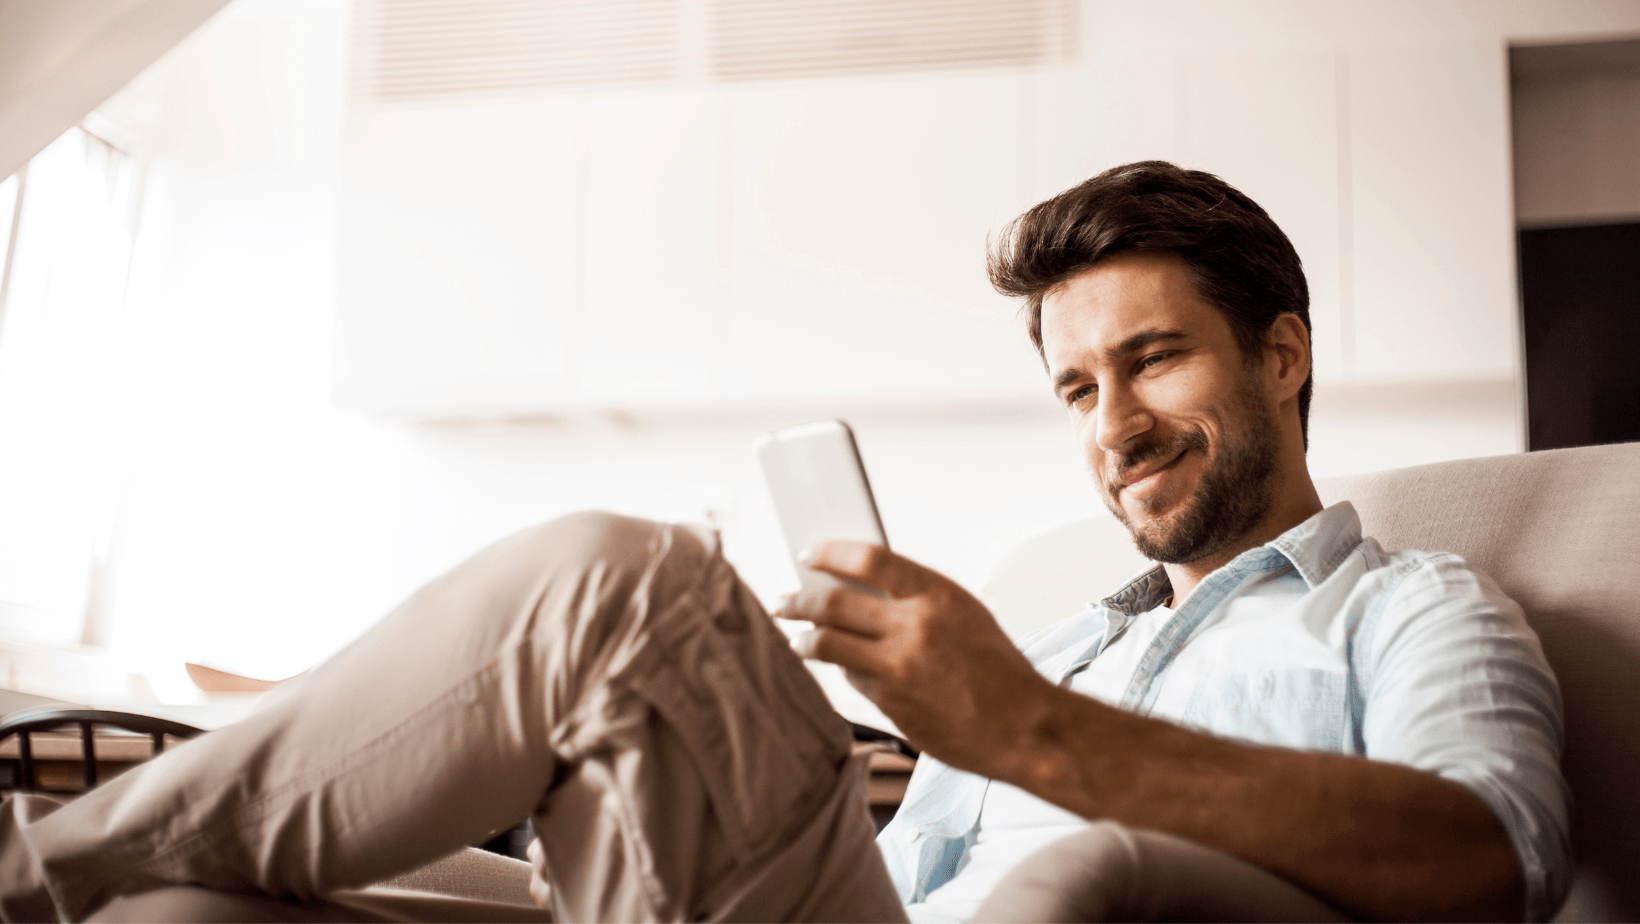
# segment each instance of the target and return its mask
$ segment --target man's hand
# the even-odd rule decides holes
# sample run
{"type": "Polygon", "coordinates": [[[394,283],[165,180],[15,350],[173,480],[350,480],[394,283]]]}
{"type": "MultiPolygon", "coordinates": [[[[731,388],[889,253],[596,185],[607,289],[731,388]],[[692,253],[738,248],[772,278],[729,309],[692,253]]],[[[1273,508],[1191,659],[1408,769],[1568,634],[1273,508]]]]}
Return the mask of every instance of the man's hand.
{"type": "Polygon", "coordinates": [[[886,597],[854,590],[803,591],[794,595],[776,615],[815,622],[817,628],[804,655],[833,663],[871,680],[872,698],[916,746],[950,764],[989,776],[1005,776],[1002,760],[1018,753],[1034,722],[1045,717],[1053,686],[1027,662],[983,605],[952,580],[877,545],[832,540],[813,546],[807,567],[878,590],[886,597]]]}

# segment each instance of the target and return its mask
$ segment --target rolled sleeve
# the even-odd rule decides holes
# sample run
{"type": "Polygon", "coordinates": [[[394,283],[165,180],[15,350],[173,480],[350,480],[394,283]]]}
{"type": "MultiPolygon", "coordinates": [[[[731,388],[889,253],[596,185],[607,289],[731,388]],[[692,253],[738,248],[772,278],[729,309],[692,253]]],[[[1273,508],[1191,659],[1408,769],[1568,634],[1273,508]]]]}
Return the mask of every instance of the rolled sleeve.
{"type": "Polygon", "coordinates": [[[1485,576],[1454,555],[1436,555],[1409,564],[1379,611],[1369,615],[1359,638],[1364,650],[1362,737],[1367,756],[1427,770],[1465,786],[1491,808],[1507,832],[1523,868],[1526,920],[1545,920],[1556,911],[1570,886],[1571,859],[1570,832],[1571,795],[1559,769],[1563,729],[1558,683],[1521,608],[1485,576]]]}

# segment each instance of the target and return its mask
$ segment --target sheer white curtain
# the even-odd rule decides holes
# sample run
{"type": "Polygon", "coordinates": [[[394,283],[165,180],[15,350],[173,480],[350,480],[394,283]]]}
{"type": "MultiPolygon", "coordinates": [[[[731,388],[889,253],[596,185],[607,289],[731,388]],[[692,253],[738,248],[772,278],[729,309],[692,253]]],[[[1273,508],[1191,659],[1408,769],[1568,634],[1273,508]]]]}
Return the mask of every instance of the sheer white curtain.
{"type": "Polygon", "coordinates": [[[73,644],[96,632],[86,615],[94,606],[94,577],[107,549],[119,468],[112,456],[119,374],[127,359],[120,351],[120,322],[132,247],[137,187],[131,158],[89,132],[78,127],[63,135],[0,188],[0,222],[7,255],[0,318],[0,634],[38,641],[73,644]]]}

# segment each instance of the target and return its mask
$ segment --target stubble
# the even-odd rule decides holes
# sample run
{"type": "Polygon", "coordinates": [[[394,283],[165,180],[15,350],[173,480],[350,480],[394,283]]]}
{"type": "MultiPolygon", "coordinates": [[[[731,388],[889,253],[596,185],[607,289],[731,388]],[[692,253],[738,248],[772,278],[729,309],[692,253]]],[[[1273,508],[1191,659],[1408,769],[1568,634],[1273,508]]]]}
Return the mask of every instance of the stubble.
{"type": "MultiPolygon", "coordinates": [[[[1173,564],[1187,564],[1218,553],[1254,531],[1266,517],[1273,503],[1278,450],[1276,419],[1256,387],[1256,378],[1248,375],[1225,408],[1222,433],[1238,433],[1236,438],[1225,443],[1209,462],[1192,494],[1170,514],[1158,510],[1144,522],[1135,524],[1117,500],[1120,482],[1110,479],[1105,504],[1128,529],[1137,549],[1151,561],[1173,564]]],[[[1155,458],[1176,455],[1189,450],[1207,453],[1209,446],[1205,433],[1195,428],[1146,443],[1123,455],[1121,471],[1155,458]]],[[[1144,504],[1147,514],[1152,503],[1160,507],[1160,498],[1144,504]]]]}

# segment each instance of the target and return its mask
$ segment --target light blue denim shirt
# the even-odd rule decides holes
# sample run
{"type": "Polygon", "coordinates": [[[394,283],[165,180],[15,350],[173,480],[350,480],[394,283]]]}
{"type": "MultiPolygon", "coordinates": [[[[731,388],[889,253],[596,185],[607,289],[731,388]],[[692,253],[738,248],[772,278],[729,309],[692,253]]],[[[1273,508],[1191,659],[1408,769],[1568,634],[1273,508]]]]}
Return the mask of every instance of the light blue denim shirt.
{"type": "MultiPolygon", "coordinates": [[[[1363,539],[1357,512],[1346,501],[1329,508],[1263,546],[1249,550],[1206,577],[1151,641],[1118,705],[1217,735],[1267,745],[1349,754],[1408,765],[1465,785],[1494,811],[1511,837],[1524,871],[1527,920],[1548,919],[1564,897],[1570,880],[1570,793],[1558,769],[1563,732],[1557,683],[1519,606],[1457,555],[1416,551],[1385,552],[1373,539],[1363,539]]],[[[918,761],[904,804],[877,840],[904,903],[918,902],[955,875],[976,834],[988,781],[925,756],[918,761]]],[[[1077,615],[1023,638],[1018,645],[1042,674],[1060,684],[1103,652],[1137,615],[1162,604],[1172,592],[1165,572],[1158,566],[1077,615]]]]}

